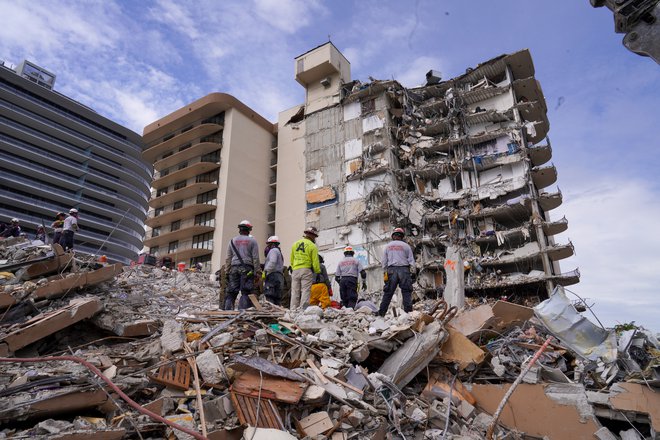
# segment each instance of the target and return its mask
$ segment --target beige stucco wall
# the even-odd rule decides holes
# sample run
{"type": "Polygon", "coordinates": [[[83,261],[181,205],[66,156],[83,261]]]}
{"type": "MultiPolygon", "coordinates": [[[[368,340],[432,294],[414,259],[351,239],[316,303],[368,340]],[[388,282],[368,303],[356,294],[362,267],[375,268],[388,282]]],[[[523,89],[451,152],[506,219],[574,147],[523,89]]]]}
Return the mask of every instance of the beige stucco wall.
{"type": "Polygon", "coordinates": [[[261,250],[265,245],[267,237],[268,206],[271,148],[274,138],[273,134],[236,109],[226,111],[223,138],[224,145],[221,153],[222,163],[220,174],[218,194],[218,206],[216,212],[216,228],[214,234],[214,250],[212,258],[212,267],[215,272],[224,262],[229,240],[237,234],[237,224],[244,219],[250,220],[254,227],[252,234],[258,242],[261,250]]]}
{"type": "Polygon", "coordinates": [[[305,227],[305,212],[306,208],[305,199],[305,125],[304,121],[294,124],[285,125],[289,119],[299,110],[300,105],[284,111],[278,115],[278,164],[276,218],[275,234],[279,236],[282,246],[285,264],[289,264],[289,257],[291,244],[300,238],[305,227]]]}

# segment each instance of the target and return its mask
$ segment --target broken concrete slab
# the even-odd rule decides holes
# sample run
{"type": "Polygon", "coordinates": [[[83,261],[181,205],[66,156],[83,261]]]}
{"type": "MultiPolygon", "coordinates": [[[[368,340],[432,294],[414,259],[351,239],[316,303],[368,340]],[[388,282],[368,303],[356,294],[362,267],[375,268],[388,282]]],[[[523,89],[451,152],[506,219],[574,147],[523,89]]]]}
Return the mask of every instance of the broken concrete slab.
{"type": "MultiPolygon", "coordinates": [[[[544,385],[520,384],[509,399],[502,412],[498,422],[503,425],[535,437],[545,437],[551,440],[561,440],[571,438],[592,438],[600,426],[593,413],[589,413],[589,406],[582,388],[582,398],[578,389],[573,389],[574,393],[564,393],[564,400],[557,397],[561,394],[556,392],[554,397],[549,396],[544,385]]],[[[469,388],[477,402],[477,406],[487,412],[493,414],[510,386],[510,384],[497,385],[487,384],[472,384],[469,388]]]]}
{"type": "Polygon", "coordinates": [[[623,382],[612,385],[611,392],[615,394],[609,396],[609,404],[611,408],[621,411],[626,411],[647,414],[651,422],[651,428],[656,433],[660,433],[660,392],[653,390],[642,384],[630,383],[623,382]]]}
{"type": "Polygon", "coordinates": [[[215,354],[212,350],[208,349],[203,352],[203,353],[196,357],[196,364],[204,381],[208,384],[220,384],[224,379],[223,366],[217,354],[215,354]]]}
{"type": "Polygon", "coordinates": [[[13,352],[43,338],[72,325],[82,320],[87,319],[93,316],[101,310],[103,306],[100,300],[96,298],[77,298],[70,301],[69,305],[51,312],[40,314],[22,324],[15,330],[0,339],[0,352],[3,345],[8,352],[13,352]]]}
{"type": "Polygon", "coordinates": [[[123,271],[123,264],[118,263],[113,265],[107,266],[93,271],[76,273],[65,276],[59,276],[49,279],[48,283],[38,288],[31,294],[36,299],[54,298],[62,295],[72,290],[91,286],[113,279],[117,275],[123,271]]]}
{"type": "Polygon", "coordinates": [[[182,323],[172,319],[165,321],[161,333],[160,341],[162,349],[171,353],[183,350],[185,339],[185,334],[182,323]]]}
{"type": "Polygon", "coordinates": [[[6,423],[18,420],[26,420],[35,418],[43,419],[61,414],[70,413],[100,406],[108,400],[106,393],[102,390],[85,390],[80,387],[68,387],[54,390],[44,390],[33,393],[21,393],[0,399],[0,424],[6,423]]]}
{"type": "Polygon", "coordinates": [[[247,427],[244,432],[243,437],[244,440],[294,440],[297,438],[285,431],[275,429],[247,427]]]}
{"type": "Polygon", "coordinates": [[[400,348],[387,358],[383,364],[377,372],[389,377],[400,389],[408,384],[418,373],[422,371],[435,356],[439,353],[441,344],[447,337],[447,333],[439,322],[433,322],[427,326],[421,334],[407,340],[400,348]]]}

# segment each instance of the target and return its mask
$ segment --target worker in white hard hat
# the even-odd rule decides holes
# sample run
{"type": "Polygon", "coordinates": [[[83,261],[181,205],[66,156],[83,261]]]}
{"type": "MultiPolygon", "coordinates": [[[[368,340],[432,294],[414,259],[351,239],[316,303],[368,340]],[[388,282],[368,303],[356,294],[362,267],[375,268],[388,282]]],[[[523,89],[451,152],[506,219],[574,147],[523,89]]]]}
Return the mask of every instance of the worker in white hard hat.
{"type": "Polygon", "coordinates": [[[0,237],[8,238],[9,237],[19,237],[21,233],[20,221],[16,218],[12,218],[10,224],[4,229],[0,235],[0,237]]]}
{"type": "Polygon", "coordinates": [[[291,250],[290,259],[292,274],[292,278],[291,299],[290,308],[295,309],[301,306],[305,309],[309,304],[312,285],[313,285],[317,274],[321,273],[318,251],[315,241],[319,234],[317,229],[313,226],[306,229],[302,238],[294,243],[291,250]]]}
{"type": "Polygon", "coordinates": [[[357,289],[358,291],[358,273],[362,279],[362,290],[366,290],[366,273],[360,261],[354,257],[355,253],[353,247],[349,245],[344,248],[344,258],[338,264],[335,273],[335,279],[338,283],[340,287],[340,291],[341,303],[343,307],[351,308],[355,308],[358,298],[357,289]]]}
{"type": "Polygon", "coordinates": [[[69,209],[69,215],[64,219],[62,234],[60,240],[60,244],[65,251],[73,250],[74,244],[74,235],[79,229],[78,225],[79,211],[75,208],[69,209]]]}
{"type": "Polygon", "coordinates": [[[393,231],[391,236],[392,240],[386,245],[382,261],[385,282],[383,298],[382,298],[378,314],[381,316],[385,316],[396,288],[400,287],[402,296],[404,312],[412,312],[412,289],[413,289],[411,272],[415,270],[415,262],[412,250],[408,244],[402,240],[406,234],[402,228],[397,227],[393,231]]]}
{"type": "Polygon", "coordinates": [[[239,235],[231,239],[229,243],[225,265],[229,269],[228,274],[228,280],[224,305],[224,310],[233,310],[237,296],[241,293],[238,305],[239,310],[247,309],[250,305],[249,295],[255,292],[257,283],[261,276],[261,269],[259,255],[258,245],[255,239],[250,236],[253,226],[248,220],[243,220],[238,225],[239,235]]]}
{"type": "Polygon", "coordinates": [[[276,305],[280,305],[284,283],[283,267],[284,269],[283,256],[280,247],[280,240],[278,236],[272,236],[267,239],[267,244],[264,252],[265,256],[264,271],[262,276],[264,279],[264,293],[266,300],[276,305]]]}

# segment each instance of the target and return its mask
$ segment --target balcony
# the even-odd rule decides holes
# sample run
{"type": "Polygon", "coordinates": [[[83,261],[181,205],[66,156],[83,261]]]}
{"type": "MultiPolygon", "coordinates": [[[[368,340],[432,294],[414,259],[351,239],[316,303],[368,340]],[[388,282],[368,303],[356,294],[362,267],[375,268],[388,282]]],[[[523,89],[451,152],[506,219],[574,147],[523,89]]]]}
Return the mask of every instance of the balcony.
{"type": "Polygon", "coordinates": [[[539,189],[545,188],[553,184],[557,181],[557,171],[553,164],[548,166],[532,168],[531,173],[532,180],[535,186],[539,189]]]}
{"type": "Polygon", "coordinates": [[[191,178],[211,171],[220,168],[220,163],[207,161],[197,160],[196,162],[188,164],[189,165],[179,170],[175,170],[171,171],[164,176],[160,173],[159,177],[155,177],[152,183],[152,188],[159,189],[166,188],[180,181],[183,181],[191,178]]]}
{"type": "Polygon", "coordinates": [[[180,229],[173,231],[161,232],[156,236],[152,236],[153,231],[147,235],[144,241],[144,245],[149,247],[158,246],[162,248],[168,245],[168,243],[175,241],[180,241],[187,238],[191,238],[193,236],[203,234],[214,230],[214,226],[196,225],[191,220],[181,225],[180,229]]]}
{"type": "Polygon", "coordinates": [[[552,157],[552,149],[550,144],[549,139],[546,139],[547,143],[546,145],[542,145],[530,147],[527,150],[533,166],[539,166],[544,164],[548,162],[552,157]]]}
{"type": "Polygon", "coordinates": [[[153,210],[149,212],[149,218],[145,221],[146,225],[152,228],[165,226],[172,223],[174,221],[188,218],[192,218],[196,215],[215,210],[214,204],[196,203],[195,198],[193,198],[188,201],[184,201],[183,207],[175,210],[170,208],[169,210],[165,211],[159,216],[154,216],[155,212],[153,210]]]}
{"type": "Polygon", "coordinates": [[[154,163],[154,168],[158,170],[163,170],[171,167],[177,164],[193,158],[202,156],[213,152],[222,148],[221,138],[216,142],[209,140],[201,139],[199,143],[195,143],[189,148],[175,153],[170,156],[159,160],[154,163]]]}
{"type": "Polygon", "coordinates": [[[192,240],[187,240],[183,242],[180,242],[175,252],[169,252],[165,253],[165,249],[158,255],[161,257],[168,257],[172,258],[174,262],[188,262],[192,258],[199,257],[205,255],[212,254],[213,250],[213,242],[200,243],[194,244],[192,240]]]}
{"type": "Polygon", "coordinates": [[[213,134],[224,127],[222,125],[210,123],[201,124],[189,130],[175,136],[163,142],[158,143],[146,149],[143,153],[143,157],[146,161],[155,162],[156,158],[169,151],[176,149],[180,146],[193,141],[213,134]]]}
{"type": "Polygon", "coordinates": [[[548,236],[552,236],[564,232],[568,229],[568,222],[565,216],[561,219],[553,222],[543,222],[543,232],[548,236]]]}
{"type": "Polygon", "coordinates": [[[213,182],[196,183],[188,185],[185,187],[157,197],[155,192],[152,193],[152,198],[149,203],[150,208],[157,208],[164,207],[178,201],[198,195],[218,188],[217,180],[213,182]]]}

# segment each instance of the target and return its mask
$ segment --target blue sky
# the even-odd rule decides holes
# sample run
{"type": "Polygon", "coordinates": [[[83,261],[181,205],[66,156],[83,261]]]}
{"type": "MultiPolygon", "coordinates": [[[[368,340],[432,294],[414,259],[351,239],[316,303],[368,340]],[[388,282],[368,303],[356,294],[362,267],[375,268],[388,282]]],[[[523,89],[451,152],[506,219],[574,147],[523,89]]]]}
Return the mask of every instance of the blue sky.
{"type": "Polygon", "coordinates": [[[564,195],[564,204],[552,212],[553,218],[568,217],[570,229],[557,240],[574,242],[577,255],[561,263],[564,272],[580,267],[583,281],[570,289],[594,302],[598,317],[607,324],[632,321],[660,331],[658,292],[660,288],[660,234],[655,230],[660,220],[660,154],[659,143],[660,67],[652,60],[629,53],[621,44],[622,35],[615,34],[612,14],[606,9],[593,9],[587,0],[561,0],[549,2],[526,0],[494,1],[376,1],[220,0],[85,1],[71,0],[29,1],[1,0],[0,59],[17,65],[24,57],[57,74],[56,89],[139,132],[147,124],[208,93],[218,91],[230,93],[274,122],[279,111],[304,101],[304,91],[293,79],[293,58],[330,38],[351,62],[353,78],[394,78],[408,86],[418,85],[430,68],[442,71],[445,79],[463,73],[466,68],[503,53],[529,48],[548,103],[553,160],[559,171],[558,184],[564,195]]]}

